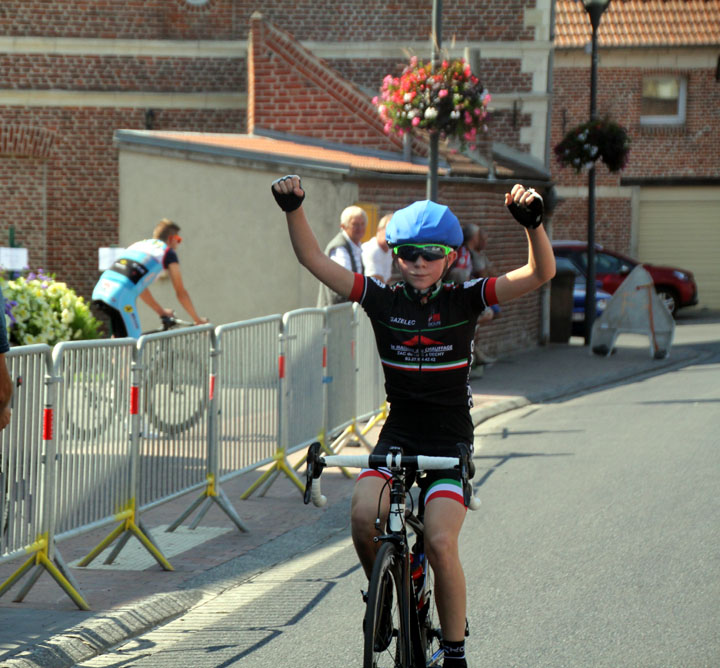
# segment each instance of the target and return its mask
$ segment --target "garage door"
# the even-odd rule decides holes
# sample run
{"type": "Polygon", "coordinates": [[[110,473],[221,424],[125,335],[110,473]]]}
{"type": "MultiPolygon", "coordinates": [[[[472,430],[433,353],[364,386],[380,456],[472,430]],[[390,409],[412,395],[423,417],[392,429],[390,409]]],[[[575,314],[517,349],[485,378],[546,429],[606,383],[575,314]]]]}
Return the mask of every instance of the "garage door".
{"type": "Polygon", "coordinates": [[[680,267],[693,272],[698,285],[699,305],[711,308],[720,308],[720,187],[658,188],[645,187],[640,189],[637,244],[637,256],[641,261],[680,267]]]}

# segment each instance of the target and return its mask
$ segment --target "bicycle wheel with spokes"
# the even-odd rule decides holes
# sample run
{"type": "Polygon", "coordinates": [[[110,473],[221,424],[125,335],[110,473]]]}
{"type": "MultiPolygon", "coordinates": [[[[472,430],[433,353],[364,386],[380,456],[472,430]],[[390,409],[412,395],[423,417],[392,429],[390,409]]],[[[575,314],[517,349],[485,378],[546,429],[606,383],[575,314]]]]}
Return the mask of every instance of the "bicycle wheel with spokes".
{"type": "Polygon", "coordinates": [[[426,564],[425,582],[422,595],[423,601],[418,612],[418,617],[420,633],[420,641],[425,657],[425,666],[441,666],[443,659],[443,653],[441,649],[442,636],[433,591],[433,575],[430,566],[426,564]]]}
{"type": "Polygon", "coordinates": [[[383,544],[378,552],[370,580],[366,612],[364,622],[364,657],[363,668],[402,668],[410,666],[407,633],[402,618],[403,587],[401,557],[394,544],[388,542],[383,544]]]}
{"type": "Polygon", "coordinates": [[[176,350],[168,347],[159,349],[148,364],[148,369],[145,390],[145,405],[148,419],[151,425],[159,431],[172,434],[184,432],[197,424],[205,413],[208,404],[207,387],[208,370],[206,361],[191,351],[176,350]]]}

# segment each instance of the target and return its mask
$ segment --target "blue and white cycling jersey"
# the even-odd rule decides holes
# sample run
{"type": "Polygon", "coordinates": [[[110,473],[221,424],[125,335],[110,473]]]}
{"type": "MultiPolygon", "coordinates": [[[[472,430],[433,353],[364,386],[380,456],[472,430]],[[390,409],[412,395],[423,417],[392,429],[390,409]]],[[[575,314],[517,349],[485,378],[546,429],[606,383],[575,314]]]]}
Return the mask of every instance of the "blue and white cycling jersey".
{"type": "Polygon", "coordinates": [[[109,269],[103,272],[93,291],[92,299],[103,302],[119,312],[126,326],[127,336],[137,338],[141,335],[140,322],[137,314],[136,303],[138,297],[170,263],[178,261],[177,254],[162,241],[157,239],[147,239],[135,243],[128,247],[109,269]]]}

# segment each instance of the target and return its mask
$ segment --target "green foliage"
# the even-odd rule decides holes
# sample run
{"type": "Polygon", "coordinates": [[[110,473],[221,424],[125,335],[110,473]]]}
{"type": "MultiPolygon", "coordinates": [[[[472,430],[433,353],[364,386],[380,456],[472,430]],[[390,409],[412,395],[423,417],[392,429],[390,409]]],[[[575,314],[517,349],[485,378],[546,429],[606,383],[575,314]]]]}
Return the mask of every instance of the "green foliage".
{"type": "Polygon", "coordinates": [[[602,160],[611,172],[621,171],[627,165],[630,147],[630,140],[626,130],[617,123],[606,117],[581,124],[567,132],[562,141],[555,146],[554,152],[561,166],[570,166],[578,173],[593,166],[598,158],[602,160]]]}
{"type": "Polygon", "coordinates": [[[94,317],[85,301],[64,283],[56,281],[54,276],[45,274],[41,271],[12,279],[2,278],[0,282],[6,302],[6,322],[11,343],[18,345],[27,345],[41,343],[53,345],[61,341],[99,338],[101,323],[94,317]]]}

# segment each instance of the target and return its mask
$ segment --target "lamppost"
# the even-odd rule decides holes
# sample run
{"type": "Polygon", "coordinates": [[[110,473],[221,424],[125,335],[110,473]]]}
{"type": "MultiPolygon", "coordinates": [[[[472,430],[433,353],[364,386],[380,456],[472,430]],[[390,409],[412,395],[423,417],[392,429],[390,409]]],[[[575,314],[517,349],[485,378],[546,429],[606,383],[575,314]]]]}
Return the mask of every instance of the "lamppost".
{"type": "MultiPolygon", "coordinates": [[[[594,162],[588,173],[588,215],[587,238],[587,261],[585,311],[585,345],[589,345],[596,312],[596,278],[595,255],[595,220],[596,198],[595,187],[596,175],[594,162]]],[[[611,0],[583,0],[584,7],[590,17],[592,29],[591,54],[590,111],[590,121],[595,120],[597,116],[597,74],[598,64],[597,41],[597,32],[603,12],[607,9],[611,0]]]]}
{"type": "MultiPolygon", "coordinates": [[[[429,156],[428,173],[426,185],[426,199],[433,201],[437,201],[438,184],[438,168],[439,136],[437,132],[431,132],[430,137],[429,156]]],[[[437,65],[442,44],[442,0],[433,0],[431,59],[432,70],[434,71],[437,65]]]]}

